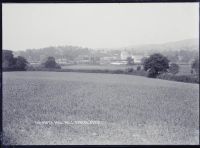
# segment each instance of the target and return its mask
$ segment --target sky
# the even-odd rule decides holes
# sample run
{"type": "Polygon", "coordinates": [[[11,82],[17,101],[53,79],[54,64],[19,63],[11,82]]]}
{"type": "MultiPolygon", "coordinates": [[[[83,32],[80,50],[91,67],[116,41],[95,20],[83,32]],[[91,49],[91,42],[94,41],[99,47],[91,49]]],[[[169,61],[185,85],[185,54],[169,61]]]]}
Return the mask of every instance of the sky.
{"type": "Polygon", "coordinates": [[[15,51],[36,48],[40,48],[52,46],[59,46],[70,45],[94,48],[119,48],[133,45],[148,44],[156,44],[192,38],[199,38],[199,3],[124,3],[90,4],[35,4],[3,4],[2,6],[2,31],[3,49],[7,49],[15,51]]]}

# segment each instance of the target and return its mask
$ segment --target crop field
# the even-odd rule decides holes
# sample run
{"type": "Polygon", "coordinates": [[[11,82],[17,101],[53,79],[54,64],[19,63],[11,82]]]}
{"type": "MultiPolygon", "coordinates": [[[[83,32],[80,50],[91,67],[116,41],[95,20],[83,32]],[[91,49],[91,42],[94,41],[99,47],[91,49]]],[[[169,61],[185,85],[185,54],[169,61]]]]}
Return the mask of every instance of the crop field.
{"type": "Polygon", "coordinates": [[[141,144],[199,144],[199,85],[186,83],[169,81],[129,75],[113,74],[105,74],[62,72],[3,72],[3,124],[4,144],[36,145],[51,144],[110,144],[132,144],[136,145],[141,144]],[[96,121],[96,124],[78,124],[77,121],[96,121]],[[52,121],[47,124],[43,121],[52,121]],[[72,123],[76,124],[68,124],[68,122],[72,123]]]}

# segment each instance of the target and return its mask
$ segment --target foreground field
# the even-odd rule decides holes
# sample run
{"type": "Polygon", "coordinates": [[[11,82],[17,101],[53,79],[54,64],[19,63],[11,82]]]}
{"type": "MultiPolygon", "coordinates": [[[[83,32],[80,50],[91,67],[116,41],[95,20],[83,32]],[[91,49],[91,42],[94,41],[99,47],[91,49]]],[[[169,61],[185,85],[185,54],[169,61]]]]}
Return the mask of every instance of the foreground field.
{"type": "Polygon", "coordinates": [[[124,75],[106,74],[51,72],[3,72],[3,130],[5,135],[4,140],[4,144],[93,144],[199,144],[199,86],[196,84],[191,84],[154,79],[136,76],[124,75]],[[48,124],[50,125],[35,124],[39,121],[58,121],[62,122],[67,121],[92,121],[100,121],[100,124],[48,124]]]}

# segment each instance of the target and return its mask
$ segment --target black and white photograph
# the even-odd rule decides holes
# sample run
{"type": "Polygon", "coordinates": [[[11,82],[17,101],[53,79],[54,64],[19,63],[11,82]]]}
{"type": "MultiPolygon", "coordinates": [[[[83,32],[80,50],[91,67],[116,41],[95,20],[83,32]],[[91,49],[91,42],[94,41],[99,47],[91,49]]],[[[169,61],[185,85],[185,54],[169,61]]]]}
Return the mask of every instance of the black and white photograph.
{"type": "Polygon", "coordinates": [[[199,145],[199,2],[159,3],[2,3],[2,114],[2,131],[1,138],[4,145],[199,145]]]}

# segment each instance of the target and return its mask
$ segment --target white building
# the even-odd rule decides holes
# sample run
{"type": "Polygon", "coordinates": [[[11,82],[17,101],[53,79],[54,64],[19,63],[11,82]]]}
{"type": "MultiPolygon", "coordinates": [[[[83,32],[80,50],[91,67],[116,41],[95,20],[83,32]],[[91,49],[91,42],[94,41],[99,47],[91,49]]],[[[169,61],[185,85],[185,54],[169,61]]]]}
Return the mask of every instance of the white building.
{"type": "Polygon", "coordinates": [[[117,57],[113,56],[109,56],[107,57],[101,57],[100,60],[100,64],[109,64],[113,61],[117,60],[117,57]]]}
{"type": "Polygon", "coordinates": [[[134,58],[134,63],[141,63],[142,62],[142,58],[145,56],[137,55],[132,56],[133,60],[134,58]]]}
{"type": "Polygon", "coordinates": [[[67,64],[67,59],[61,58],[60,59],[56,59],[56,62],[59,64],[67,64]]]}
{"type": "Polygon", "coordinates": [[[132,56],[126,51],[122,51],[120,56],[121,60],[125,60],[129,57],[132,56]]]}

